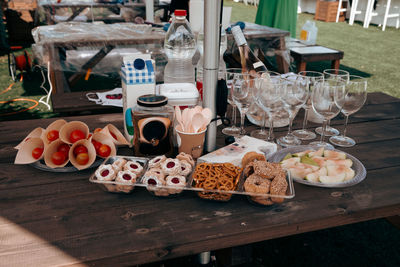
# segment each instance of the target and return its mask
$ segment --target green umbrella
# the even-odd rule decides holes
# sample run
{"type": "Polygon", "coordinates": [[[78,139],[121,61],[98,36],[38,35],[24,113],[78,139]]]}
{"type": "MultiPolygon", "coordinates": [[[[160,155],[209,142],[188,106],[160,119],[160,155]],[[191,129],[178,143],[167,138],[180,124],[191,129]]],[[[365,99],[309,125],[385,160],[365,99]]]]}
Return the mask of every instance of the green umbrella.
{"type": "Polygon", "coordinates": [[[298,0],[260,0],[255,21],[256,24],[258,24],[290,31],[292,37],[295,38],[296,36],[296,30],[297,12],[298,0]]]}

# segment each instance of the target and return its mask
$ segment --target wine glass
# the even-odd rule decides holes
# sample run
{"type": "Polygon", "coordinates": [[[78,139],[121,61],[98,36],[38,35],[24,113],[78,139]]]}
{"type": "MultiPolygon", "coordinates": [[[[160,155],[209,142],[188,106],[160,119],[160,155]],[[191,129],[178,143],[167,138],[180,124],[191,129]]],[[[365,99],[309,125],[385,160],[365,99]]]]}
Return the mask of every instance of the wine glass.
{"type": "Polygon", "coordinates": [[[311,100],[311,93],[314,87],[316,82],[320,82],[324,80],[324,74],[319,72],[313,71],[300,71],[298,75],[299,86],[304,86],[308,92],[308,97],[303,107],[305,111],[302,129],[296,130],[291,133],[301,140],[311,140],[316,138],[316,134],[312,131],[305,129],[307,128],[308,116],[309,112],[312,107],[311,100]]]}
{"type": "Polygon", "coordinates": [[[301,144],[301,140],[296,137],[296,136],[292,134],[292,126],[293,120],[297,114],[299,110],[305,103],[307,99],[309,94],[308,90],[308,86],[303,86],[302,82],[305,81],[297,75],[290,75],[285,78],[286,86],[285,90],[282,92],[281,97],[285,107],[289,114],[289,123],[288,132],[286,136],[280,137],[277,141],[277,143],[284,147],[292,146],[301,144]]]}
{"type": "Polygon", "coordinates": [[[258,86],[256,102],[267,114],[269,118],[269,130],[268,141],[273,142],[273,120],[274,114],[281,106],[281,95],[284,91],[286,86],[285,82],[279,78],[262,77],[258,78],[257,85],[258,86]]]}
{"type": "MultiPolygon", "coordinates": [[[[262,111],[261,127],[262,128],[257,130],[253,130],[250,134],[252,137],[264,140],[268,140],[271,136],[269,131],[266,131],[267,113],[264,111],[262,111]]],[[[279,79],[281,75],[279,73],[271,71],[266,71],[262,72],[258,72],[256,77],[261,77],[265,78],[270,77],[272,80],[279,79]]],[[[253,96],[255,101],[256,102],[251,104],[256,106],[259,86],[257,83],[261,81],[257,79],[256,78],[256,83],[255,90],[253,96]]]]}
{"type": "Polygon", "coordinates": [[[318,147],[323,147],[333,149],[333,146],[325,142],[324,143],[325,132],[328,120],[333,118],[338,115],[344,103],[345,95],[345,82],[340,80],[334,79],[327,79],[321,82],[316,83],[315,87],[312,93],[312,106],[314,111],[319,114],[323,117],[323,121],[322,132],[320,141],[311,142],[310,145],[314,145],[318,147]]]}
{"type": "Polygon", "coordinates": [[[234,75],[242,73],[242,69],[238,68],[236,68],[226,69],[225,76],[228,89],[228,96],[227,101],[232,107],[232,116],[231,123],[232,121],[232,126],[223,128],[222,133],[226,135],[236,136],[240,135],[240,128],[236,126],[236,105],[232,98],[231,89],[230,91],[230,86],[232,86],[234,75]]]}
{"type": "Polygon", "coordinates": [[[240,127],[240,131],[239,135],[242,136],[246,134],[246,130],[244,128],[244,122],[246,113],[254,99],[252,95],[254,90],[255,84],[255,77],[249,74],[243,73],[238,73],[234,75],[232,84],[230,88],[233,100],[239,109],[240,113],[241,122],[240,127]]]}
{"type": "MultiPolygon", "coordinates": [[[[331,79],[344,80],[346,83],[349,79],[349,72],[343,70],[337,69],[327,69],[323,71],[325,80],[326,79],[331,79]]],[[[327,136],[335,136],[340,134],[339,130],[330,126],[330,120],[328,120],[327,124],[327,128],[325,134],[327,136]]],[[[314,130],[319,134],[322,135],[322,127],[318,127],[314,130]]]]}
{"type": "Polygon", "coordinates": [[[361,109],[365,102],[367,97],[367,80],[361,76],[349,75],[349,81],[346,85],[346,91],[345,95],[344,104],[341,110],[342,113],[345,117],[345,122],[343,134],[338,136],[333,136],[328,140],[333,144],[342,147],[350,147],[356,144],[355,140],[351,138],[346,136],[346,133],[349,115],[354,113],[361,109]]]}

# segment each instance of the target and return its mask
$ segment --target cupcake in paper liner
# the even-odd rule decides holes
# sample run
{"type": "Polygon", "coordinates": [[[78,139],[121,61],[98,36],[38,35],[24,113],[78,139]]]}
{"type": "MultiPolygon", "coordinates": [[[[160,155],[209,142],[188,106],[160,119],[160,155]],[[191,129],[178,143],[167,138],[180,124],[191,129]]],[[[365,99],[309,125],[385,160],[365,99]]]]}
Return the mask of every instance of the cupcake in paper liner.
{"type": "Polygon", "coordinates": [[[31,138],[41,138],[42,134],[42,133],[46,130],[40,127],[38,127],[33,130],[16,146],[14,148],[18,150],[19,149],[20,149],[23,143],[27,141],[31,138]]]}
{"type": "Polygon", "coordinates": [[[89,135],[89,130],[88,126],[84,123],[80,121],[72,121],[65,124],[61,127],[59,135],[61,140],[66,143],[68,144],[72,144],[79,140],[83,139],[87,139],[89,135]]]}
{"type": "Polygon", "coordinates": [[[29,164],[37,161],[43,158],[45,153],[44,150],[45,146],[43,141],[41,138],[35,137],[37,138],[30,138],[26,141],[21,144],[20,148],[17,153],[14,164],[29,164]]]}
{"type": "Polygon", "coordinates": [[[94,133],[91,139],[92,144],[94,145],[97,156],[104,158],[115,156],[116,156],[116,147],[111,137],[101,132],[98,132],[94,133]],[[105,153],[108,149],[102,149],[104,148],[108,148],[104,146],[108,146],[109,149],[109,153],[105,153]],[[100,147],[104,144],[103,148],[100,147]]]}
{"type": "Polygon", "coordinates": [[[61,128],[68,122],[64,121],[66,120],[60,119],[58,120],[57,120],[48,125],[48,127],[42,132],[41,137],[45,145],[46,146],[54,141],[58,140],[59,138],[61,128]]]}
{"type": "Polygon", "coordinates": [[[90,141],[86,139],[82,139],[74,143],[69,151],[69,159],[72,165],[78,169],[78,170],[82,170],[87,168],[91,166],[94,162],[96,159],[96,153],[95,149],[93,145],[90,141]],[[74,149],[77,147],[83,145],[87,150],[87,152],[83,152],[76,155],[75,156],[74,149]],[[87,153],[87,157],[83,154],[87,153]]]}
{"type": "Polygon", "coordinates": [[[101,131],[103,133],[110,136],[113,142],[117,145],[129,145],[129,143],[124,136],[119,130],[118,128],[111,124],[109,124],[105,126],[101,131]]]}
{"type": "Polygon", "coordinates": [[[69,157],[68,154],[64,154],[64,160],[62,161],[61,162],[62,156],[60,155],[64,153],[59,151],[59,147],[63,144],[67,144],[66,143],[59,139],[57,140],[52,142],[47,146],[46,147],[44,155],[44,160],[46,165],[51,168],[63,167],[67,165],[69,161],[69,157]],[[56,161],[61,161],[59,162],[59,163],[56,161]],[[56,160],[53,159],[58,159],[56,160]]]}

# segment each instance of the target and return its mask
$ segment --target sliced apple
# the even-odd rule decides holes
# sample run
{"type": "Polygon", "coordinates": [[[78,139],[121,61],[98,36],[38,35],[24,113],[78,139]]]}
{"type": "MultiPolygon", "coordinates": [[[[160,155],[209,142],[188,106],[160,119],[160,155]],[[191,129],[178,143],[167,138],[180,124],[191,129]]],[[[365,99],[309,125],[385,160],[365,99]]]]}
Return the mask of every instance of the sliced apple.
{"type": "Polygon", "coordinates": [[[294,157],[281,161],[281,166],[286,169],[288,169],[294,166],[298,163],[300,162],[300,158],[298,157],[294,157]]]}
{"type": "Polygon", "coordinates": [[[313,158],[312,156],[312,160],[317,163],[320,167],[326,166],[326,159],[323,157],[318,156],[314,156],[313,158]]]}
{"type": "Polygon", "coordinates": [[[310,168],[302,168],[301,166],[297,166],[297,165],[289,169],[290,173],[291,173],[291,177],[295,179],[304,179],[306,176],[307,175],[313,172],[314,171],[310,168]]]}
{"type": "Polygon", "coordinates": [[[343,182],[346,176],[346,174],[344,173],[339,174],[334,176],[320,176],[319,178],[320,182],[324,183],[328,183],[330,184],[343,182]]]}
{"type": "Polygon", "coordinates": [[[345,180],[346,181],[353,179],[355,175],[355,171],[352,169],[348,167],[345,168],[347,168],[345,172],[346,175],[345,180]]]}
{"type": "Polygon", "coordinates": [[[313,151],[308,153],[309,157],[311,157],[311,158],[316,156],[321,157],[323,156],[324,152],[324,147],[321,148],[316,151],[313,151]]]}
{"type": "Polygon", "coordinates": [[[306,175],[305,179],[311,182],[319,182],[319,178],[322,174],[322,176],[326,176],[327,174],[327,169],[324,167],[321,168],[317,171],[314,172],[306,175]]]}
{"type": "Polygon", "coordinates": [[[318,166],[302,163],[297,163],[295,166],[295,168],[304,169],[308,169],[312,171],[310,172],[312,172],[316,171],[320,169],[320,167],[318,166]]]}
{"type": "Polygon", "coordinates": [[[326,166],[335,165],[342,165],[346,166],[350,168],[353,164],[352,160],[350,159],[327,159],[326,162],[326,166]]]}
{"type": "Polygon", "coordinates": [[[307,164],[315,166],[319,166],[320,165],[316,163],[318,162],[316,162],[307,155],[305,155],[301,157],[300,160],[301,163],[307,164]]]}
{"type": "Polygon", "coordinates": [[[340,152],[331,150],[324,150],[324,157],[331,159],[346,159],[346,154],[344,152],[340,152]]]}
{"type": "Polygon", "coordinates": [[[310,152],[312,152],[312,150],[304,150],[306,151],[298,152],[293,154],[294,157],[301,157],[306,155],[310,152]]]}

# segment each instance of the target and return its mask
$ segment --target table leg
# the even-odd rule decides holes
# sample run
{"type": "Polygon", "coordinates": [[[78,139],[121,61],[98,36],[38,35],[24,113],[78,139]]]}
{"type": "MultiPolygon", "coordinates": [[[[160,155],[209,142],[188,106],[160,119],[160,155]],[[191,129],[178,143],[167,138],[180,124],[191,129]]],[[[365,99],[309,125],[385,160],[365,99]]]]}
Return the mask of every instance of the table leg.
{"type": "Polygon", "coordinates": [[[76,17],[84,10],[87,8],[85,7],[81,7],[79,8],[72,8],[73,12],[73,13],[67,20],[67,21],[71,21],[76,17]]]}
{"type": "Polygon", "coordinates": [[[297,72],[306,71],[306,64],[308,63],[304,62],[298,62],[297,65],[297,72]]]}
{"type": "Polygon", "coordinates": [[[331,68],[334,69],[339,69],[340,65],[340,59],[336,59],[338,60],[333,60],[331,64],[331,68]]]}

